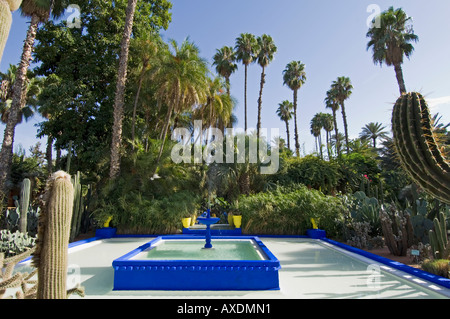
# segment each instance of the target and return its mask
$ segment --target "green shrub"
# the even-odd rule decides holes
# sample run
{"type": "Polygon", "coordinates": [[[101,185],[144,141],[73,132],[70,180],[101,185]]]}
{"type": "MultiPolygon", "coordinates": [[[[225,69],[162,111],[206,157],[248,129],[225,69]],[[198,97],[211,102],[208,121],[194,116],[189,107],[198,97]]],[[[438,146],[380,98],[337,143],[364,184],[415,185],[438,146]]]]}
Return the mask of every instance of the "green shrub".
{"type": "Polygon", "coordinates": [[[168,142],[160,162],[158,174],[161,178],[152,179],[155,166],[155,157],[159,151],[158,144],[153,145],[149,152],[142,152],[122,160],[121,173],[119,177],[100,186],[100,192],[93,198],[94,218],[100,228],[108,218],[112,215],[111,226],[116,227],[118,233],[137,234],[161,234],[174,233],[181,229],[181,218],[187,215],[191,215],[199,210],[201,189],[198,185],[201,181],[200,170],[193,165],[183,164],[174,164],[170,158],[170,140],[168,142]]]}
{"type": "Polygon", "coordinates": [[[188,191],[180,191],[169,195],[161,199],[153,199],[145,198],[140,192],[132,192],[123,195],[113,204],[106,205],[96,210],[96,217],[101,225],[108,216],[113,216],[112,223],[118,229],[118,233],[137,234],[168,234],[177,232],[181,227],[181,218],[192,214],[198,211],[200,202],[198,196],[188,191]]]}
{"type": "Polygon", "coordinates": [[[286,167],[278,174],[274,175],[271,179],[279,182],[279,184],[287,186],[294,184],[302,184],[314,189],[320,190],[324,193],[334,193],[339,181],[341,177],[337,163],[334,161],[325,161],[313,155],[309,155],[302,158],[289,158],[286,163],[286,167]]]}
{"type": "Polygon", "coordinates": [[[422,263],[422,268],[423,270],[433,274],[438,275],[445,278],[450,278],[449,275],[450,268],[449,265],[449,260],[447,259],[437,259],[435,260],[425,260],[423,264],[422,263]]]}
{"type": "Polygon", "coordinates": [[[338,160],[338,165],[341,176],[337,186],[340,191],[344,193],[352,193],[361,190],[361,182],[370,181],[372,185],[380,185],[380,175],[381,171],[378,164],[377,160],[372,156],[359,153],[343,154],[338,160]]]}
{"type": "Polygon", "coordinates": [[[336,234],[336,224],[335,220],[342,218],[345,209],[340,199],[336,197],[323,195],[320,191],[308,189],[305,185],[297,185],[293,186],[279,186],[272,190],[251,195],[245,196],[240,196],[238,203],[238,207],[243,217],[243,223],[242,228],[244,233],[251,234],[303,235],[305,234],[307,229],[312,228],[310,218],[314,218],[318,223],[320,228],[326,230],[329,236],[336,234]]]}

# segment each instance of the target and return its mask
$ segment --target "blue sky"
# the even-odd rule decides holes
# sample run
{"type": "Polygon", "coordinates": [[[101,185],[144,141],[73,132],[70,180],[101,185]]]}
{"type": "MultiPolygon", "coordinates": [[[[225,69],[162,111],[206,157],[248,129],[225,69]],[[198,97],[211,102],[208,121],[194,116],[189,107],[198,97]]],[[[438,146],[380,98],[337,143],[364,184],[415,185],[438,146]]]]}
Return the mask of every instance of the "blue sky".
{"type": "MultiPolygon", "coordinates": [[[[266,82],[263,93],[262,128],[279,128],[281,137],[285,138],[285,126],[275,114],[278,104],[285,99],[292,100],[292,91],[283,85],[282,72],[287,64],[294,60],[304,62],[308,79],[298,94],[299,103],[298,118],[301,152],[308,154],[314,150],[314,139],[310,132],[310,121],[317,112],[332,112],[324,106],[325,94],[334,79],[340,76],[346,76],[350,78],[354,87],[353,93],[346,105],[350,138],[358,137],[363,126],[370,122],[381,122],[390,131],[391,110],[399,94],[393,67],[373,65],[371,52],[366,50],[367,19],[373,13],[367,11],[369,5],[375,4],[383,11],[390,6],[402,7],[408,15],[413,17],[413,25],[419,41],[410,60],[404,60],[403,69],[407,90],[420,92],[425,95],[433,113],[439,112],[444,123],[450,122],[450,62],[448,58],[450,51],[450,0],[431,0],[426,2],[418,0],[322,0],[318,1],[308,0],[173,0],[172,21],[167,31],[162,32],[164,39],[174,39],[180,42],[187,37],[199,47],[201,56],[211,62],[216,50],[224,46],[234,46],[236,38],[242,33],[247,32],[259,36],[265,33],[271,35],[278,49],[273,62],[266,68],[266,82]]],[[[26,30],[26,20],[15,11],[11,32],[0,67],[0,71],[5,71],[10,63],[18,63],[26,30]]],[[[249,67],[248,86],[249,127],[256,127],[257,107],[261,69],[260,65],[254,64],[249,67]]],[[[239,69],[231,76],[231,93],[238,102],[235,111],[239,121],[237,127],[244,127],[244,67],[239,63],[239,69]]],[[[42,119],[37,118],[17,127],[15,145],[20,143],[26,150],[36,142],[36,131],[33,125],[42,119]]],[[[343,132],[342,118],[339,113],[338,122],[339,131],[343,132]]],[[[291,139],[294,124],[291,120],[291,139]]]]}

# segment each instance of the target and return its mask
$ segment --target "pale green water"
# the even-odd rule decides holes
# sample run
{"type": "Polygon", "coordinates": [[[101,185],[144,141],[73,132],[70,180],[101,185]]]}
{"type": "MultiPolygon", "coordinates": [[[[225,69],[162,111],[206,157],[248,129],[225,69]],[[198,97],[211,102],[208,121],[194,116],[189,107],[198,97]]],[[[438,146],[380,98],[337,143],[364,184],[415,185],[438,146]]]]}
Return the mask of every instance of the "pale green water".
{"type": "Polygon", "coordinates": [[[143,251],[131,259],[137,260],[263,260],[265,259],[256,246],[250,241],[244,241],[240,240],[236,241],[228,240],[223,241],[215,240],[212,241],[213,249],[203,249],[205,242],[203,241],[195,241],[184,240],[182,241],[172,240],[161,241],[157,246],[147,251],[143,251]]]}

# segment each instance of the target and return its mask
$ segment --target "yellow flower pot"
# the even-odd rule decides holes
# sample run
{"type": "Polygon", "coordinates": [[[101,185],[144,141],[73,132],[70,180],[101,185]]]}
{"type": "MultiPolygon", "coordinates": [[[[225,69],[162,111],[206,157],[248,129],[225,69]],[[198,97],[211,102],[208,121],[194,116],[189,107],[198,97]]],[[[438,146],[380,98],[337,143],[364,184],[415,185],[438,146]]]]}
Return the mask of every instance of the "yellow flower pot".
{"type": "Polygon", "coordinates": [[[227,217],[228,223],[230,226],[234,226],[233,218],[233,214],[231,213],[229,213],[227,217]]]}
{"type": "Polygon", "coordinates": [[[182,218],[183,229],[184,228],[189,228],[191,224],[191,217],[187,218],[182,218]]]}
{"type": "Polygon", "coordinates": [[[234,225],[237,228],[241,228],[242,218],[242,216],[238,215],[240,216],[233,215],[232,217],[234,225]]]}
{"type": "Polygon", "coordinates": [[[104,227],[106,228],[109,227],[110,221],[111,221],[113,217],[111,216],[109,216],[107,220],[105,222],[103,226],[104,227]]]}
{"type": "Polygon", "coordinates": [[[310,220],[312,224],[313,229],[318,229],[318,226],[314,218],[310,218],[310,220]]]}

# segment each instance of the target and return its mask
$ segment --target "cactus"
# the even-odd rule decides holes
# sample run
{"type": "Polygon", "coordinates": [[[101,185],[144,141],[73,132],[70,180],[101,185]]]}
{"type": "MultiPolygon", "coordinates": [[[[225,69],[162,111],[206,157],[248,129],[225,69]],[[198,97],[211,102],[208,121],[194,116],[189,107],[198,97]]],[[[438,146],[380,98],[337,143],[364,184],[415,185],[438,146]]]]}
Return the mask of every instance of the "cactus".
{"type": "Polygon", "coordinates": [[[430,244],[432,248],[432,252],[435,259],[448,259],[450,255],[450,246],[448,243],[446,222],[444,213],[441,212],[439,215],[439,219],[435,218],[433,222],[434,224],[434,230],[430,230],[429,235],[430,240],[430,244]]]}
{"type": "Polygon", "coordinates": [[[448,161],[444,157],[435,139],[433,131],[432,122],[427,104],[421,94],[412,92],[402,95],[397,101],[394,107],[392,117],[392,127],[393,131],[395,148],[403,167],[412,179],[428,193],[446,204],[450,204],[450,166],[448,161]]]}
{"type": "Polygon", "coordinates": [[[18,9],[22,1],[23,0],[1,0],[0,3],[0,61],[1,61],[4,49],[9,35],[12,22],[12,16],[11,12],[12,12],[18,9]]]}
{"type": "Polygon", "coordinates": [[[6,214],[6,216],[7,228],[11,230],[17,229],[16,227],[18,226],[20,218],[19,214],[17,211],[17,209],[7,209],[6,214]]]}
{"type": "Polygon", "coordinates": [[[16,297],[19,299],[30,298],[34,298],[36,293],[36,287],[35,285],[30,288],[27,285],[36,283],[31,278],[36,274],[37,270],[33,270],[30,274],[17,272],[13,275],[16,264],[29,256],[35,251],[35,247],[34,247],[25,251],[20,254],[7,258],[6,259],[4,253],[0,253],[0,299],[3,298],[8,288],[19,288],[23,289],[16,292],[16,297]]]}
{"type": "Polygon", "coordinates": [[[390,252],[395,256],[406,256],[407,249],[412,246],[414,237],[410,216],[406,211],[404,212],[399,211],[392,205],[382,205],[380,212],[380,220],[383,234],[385,238],[386,245],[388,246],[390,252]]]}
{"type": "Polygon", "coordinates": [[[20,223],[19,230],[24,233],[28,232],[27,231],[27,216],[29,207],[30,199],[31,181],[27,178],[25,178],[22,183],[20,196],[19,205],[18,210],[19,208],[20,214],[20,223]]]}
{"type": "Polygon", "coordinates": [[[25,251],[30,248],[32,248],[35,244],[36,238],[30,236],[24,233],[17,231],[13,233],[8,230],[0,230],[0,252],[4,253],[5,257],[10,257],[16,255],[25,251]]]}
{"type": "Polygon", "coordinates": [[[70,175],[62,171],[58,171],[51,176],[48,181],[44,201],[44,206],[39,217],[39,221],[38,238],[36,244],[36,251],[33,256],[32,263],[38,270],[37,299],[63,299],[67,298],[66,284],[68,255],[68,247],[73,206],[73,186],[71,182],[70,175]]]}
{"type": "Polygon", "coordinates": [[[73,180],[74,196],[74,200],[72,220],[71,230],[70,237],[70,241],[73,241],[77,234],[78,234],[80,227],[82,214],[84,206],[83,204],[82,189],[80,182],[80,172],[77,172],[77,174],[74,178],[73,180]]]}
{"type": "Polygon", "coordinates": [[[353,195],[355,199],[351,208],[351,215],[356,221],[361,222],[368,222],[372,229],[371,231],[372,235],[376,235],[381,231],[381,227],[379,215],[380,205],[378,200],[374,197],[370,197],[366,195],[363,191],[357,191],[353,195]]]}

